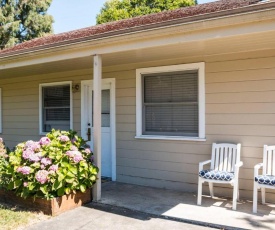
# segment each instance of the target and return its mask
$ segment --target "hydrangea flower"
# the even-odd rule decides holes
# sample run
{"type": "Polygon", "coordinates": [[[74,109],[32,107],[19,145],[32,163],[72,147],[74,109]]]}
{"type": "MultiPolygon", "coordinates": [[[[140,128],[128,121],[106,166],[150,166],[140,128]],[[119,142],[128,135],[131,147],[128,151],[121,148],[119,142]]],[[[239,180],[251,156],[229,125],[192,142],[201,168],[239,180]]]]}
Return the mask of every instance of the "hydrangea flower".
{"type": "Polygon", "coordinates": [[[49,145],[51,142],[49,138],[47,137],[42,137],[39,142],[41,146],[49,145]]]}
{"type": "Polygon", "coordinates": [[[87,148],[84,150],[86,154],[90,154],[91,152],[92,151],[88,148],[87,148]]]}
{"type": "Polygon", "coordinates": [[[28,185],[28,182],[24,182],[23,185],[25,187],[29,186],[28,185]]]}
{"type": "Polygon", "coordinates": [[[29,160],[33,162],[37,162],[40,161],[40,158],[38,154],[32,154],[29,156],[29,160]]]}
{"type": "Polygon", "coordinates": [[[29,140],[25,143],[25,147],[26,149],[31,148],[34,142],[35,141],[29,140]]]}
{"type": "Polygon", "coordinates": [[[91,156],[90,159],[90,160],[93,164],[94,160],[94,156],[91,156]]]}
{"type": "Polygon", "coordinates": [[[41,146],[40,146],[39,142],[33,142],[33,145],[31,147],[32,150],[36,152],[40,151],[41,146]]]}
{"type": "Polygon", "coordinates": [[[64,135],[63,135],[59,137],[59,140],[62,142],[66,142],[70,140],[69,137],[68,137],[64,135]]]}
{"type": "Polygon", "coordinates": [[[17,168],[17,172],[19,172],[25,175],[26,175],[30,174],[31,168],[27,166],[25,166],[17,168]]]}
{"type": "Polygon", "coordinates": [[[73,144],[76,142],[76,138],[73,138],[71,141],[72,145],[73,144]]]}
{"type": "Polygon", "coordinates": [[[45,184],[48,180],[48,176],[49,172],[45,170],[40,170],[36,173],[35,177],[38,182],[42,184],[45,184]]]}
{"type": "Polygon", "coordinates": [[[67,156],[72,157],[76,154],[73,153],[76,151],[67,151],[66,154],[67,156]]]}
{"type": "Polygon", "coordinates": [[[83,158],[81,154],[77,154],[73,157],[73,161],[76,163],[81,162],[79,161],[83,160],[83,158]]]}
{"type": "Polygon", "coordinates": [[[67,151],[66,154],[67,155],[76,163],[77,163],[82,160],[83,160],[83,158],[82,154],[78,151],[67,151]]]}
{"type": "Polygon", "coordinates": [[[78,151],[78,148],[75,146],[71,146],[70,150],[74,151],[78,151]]]}
{"type": "Polygon", "coordinates": [[[49,165],[50,165],[52,164],[52,160],[49,158],[45,158],[45,157],[41,159],[41,163],[46,166],[49,165]]]}
{"type": "Polygon", "coordinates": [[[50,172],[51,173],[55,173],[58,169],[58,165],[53,165],[49,168],[50,172]]]}
{"type": "Polygon", "coordinates": [[[29,149],[27,149],[23,151],[22,157],[25,159],[29,159],[30,156],[34,154],[33,150],[29,149]]]}

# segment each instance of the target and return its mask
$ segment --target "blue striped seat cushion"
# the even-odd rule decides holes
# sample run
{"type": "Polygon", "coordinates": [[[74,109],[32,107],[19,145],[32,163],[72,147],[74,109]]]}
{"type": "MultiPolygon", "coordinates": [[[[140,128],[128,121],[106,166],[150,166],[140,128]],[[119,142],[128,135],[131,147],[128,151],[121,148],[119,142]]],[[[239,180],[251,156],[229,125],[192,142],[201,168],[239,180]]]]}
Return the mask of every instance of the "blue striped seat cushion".
{"type": "Polygon", "coordinates": [[[206,179],[220,180],[223,181],[231,181],[234,177],[234,173],[232,172],[221,171],[211,170],[203,170],[199,172],[199,176],[206,179]]]}
{"type": "Polygon", "coordinates": [[[263,184],[268,185],[275,186],[275,176],[267,175],[259,175],[255,177],[255,181],[259,183],[259,184],[263,184]]]}

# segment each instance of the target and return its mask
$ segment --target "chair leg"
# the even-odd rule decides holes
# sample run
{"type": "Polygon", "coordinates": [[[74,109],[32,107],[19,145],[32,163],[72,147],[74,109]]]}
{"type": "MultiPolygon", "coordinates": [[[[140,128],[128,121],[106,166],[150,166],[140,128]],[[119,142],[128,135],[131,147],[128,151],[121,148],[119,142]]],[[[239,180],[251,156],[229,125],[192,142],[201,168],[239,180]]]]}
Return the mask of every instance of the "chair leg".
{"type": "Polygon", "coordinates": [[[253,197],[253,213],[257,213],[257,205],[258,191],[258,186],[256,182],[254,182],[253,197]]]}
{"type": "Polygon", "coordinates": [[[210,195],[213,199],[214,195],[213,183],[209,182],[209,185],[210,195]]]}
{"type": "Polygon", "coordinates": [[[239,189],[238,187],[237,200],[238,201],[240,201],[240,194],[239,189]]]}
{"type": "Polygon", "coordinates": [[[203,183],[200,177],[198,180],[198,192],[197,201],[197,205],[201,205],[202,197],[202,183],[203,183]]]}
{"type": "Polygon", "coordinates": [[[238,187],[238,183],[234,183],[233,192],[233,198],[232,202],[233,204],[232,209],[235,210],[236,210],[237,205],[237,201],[238,187]]]}
{"type": "Polygon", "coordinates": [[[261,188],[262,204],[265,204],[265,188],[261,188]]]}

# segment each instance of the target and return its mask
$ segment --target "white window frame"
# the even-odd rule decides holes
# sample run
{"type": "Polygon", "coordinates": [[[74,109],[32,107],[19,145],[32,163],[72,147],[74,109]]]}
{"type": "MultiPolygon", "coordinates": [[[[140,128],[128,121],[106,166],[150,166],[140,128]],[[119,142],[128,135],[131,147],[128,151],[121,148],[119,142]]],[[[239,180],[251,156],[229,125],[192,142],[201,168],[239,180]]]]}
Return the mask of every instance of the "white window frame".
{"type": "Polygon", "coordinates": [[[138,69],[136,71],[136,138],[141,139],[148,139],[171,140],[176,140],[199,141],[206,141],[205,136],[205,62],[200,62],[198,63],[186,64],[165,66],[144,68],[138,69]],[[178,136],[154,135],[146,135],[142,134],[142,118],[143,90],[142,75],[148,74],[159,73],[171,72],[182,71],[187,71],[189,70],[198,70],[198,94],[199,116],[199,128],[198,137],[178,136]]]}
{"type": "Polygon", "coordinates": [[[65,82],[61,82],[45,83],[39,84],[39,133],[40,135],[44,135],[48,133],[47,132],[43,132],[43,110],[42,112],[43,106],[43,98],[42,89],[43,87],[52,86],[69,85],[70,85],[70,129],[73,129],[73,102],[72,85],[72,81],[63,81],[65,82]]]}
{"type": "Polygon", "coordinates": [[[2,133],[2,90],[0,87],[0,133],[2,133]]]}

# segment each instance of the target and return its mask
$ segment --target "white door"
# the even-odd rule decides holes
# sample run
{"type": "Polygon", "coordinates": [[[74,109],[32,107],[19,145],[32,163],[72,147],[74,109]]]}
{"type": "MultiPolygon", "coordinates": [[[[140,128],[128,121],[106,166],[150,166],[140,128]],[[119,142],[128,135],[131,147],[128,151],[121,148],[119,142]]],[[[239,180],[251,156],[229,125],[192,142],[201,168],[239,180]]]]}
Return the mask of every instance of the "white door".
{"type": "MultiPolygon", "coordinates": [[[[112,90],[111,83],[103,79],[102,86],[102,113],[101,111],[102,117],[102,145],[101,168],[101,176],[107,177],[114,178],[114,171],[113,167],[114,155],[114,141],[112,137],[112,130],[113,126],[111,123],[115,120],[113,119],[114,111],[112,111],[114,100],[115,99],[110,97],[113,95],[112,90]]],[[[87,144],[93,148],[93,135],[94,131],[93,126],[93,88],[92,81],[83,81],[82,84],[82,99],[81,97],[82,103],[81,115],[82,137],[86,140],[88,140],[87,144]]]]}

